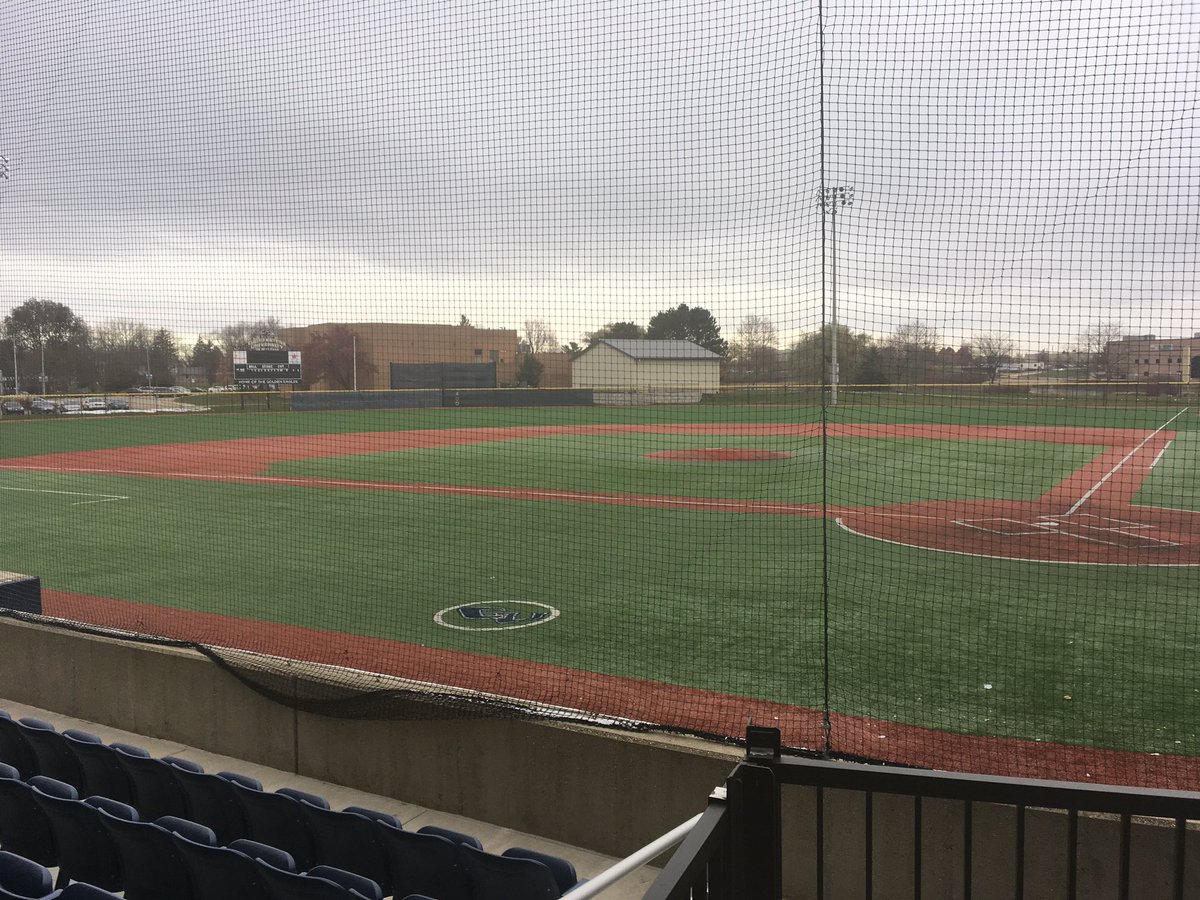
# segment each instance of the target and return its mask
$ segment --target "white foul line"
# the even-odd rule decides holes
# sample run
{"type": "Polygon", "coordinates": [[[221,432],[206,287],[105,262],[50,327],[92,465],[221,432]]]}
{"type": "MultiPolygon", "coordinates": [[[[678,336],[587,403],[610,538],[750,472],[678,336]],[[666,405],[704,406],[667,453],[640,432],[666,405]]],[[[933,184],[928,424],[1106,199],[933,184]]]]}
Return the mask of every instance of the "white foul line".
{"type": "Polygon", "coordinates": [[[1148,435],[1082,496],[1064,515],[1069,516],[1073,514],[1103,485],[1134,455],[1152,439],[1161,432],[1176,419],[1183,415],[1190,408],[1185,408],[1161,425],[1154,431],[1148,435]]]}
{"type": "Polygon", "coordinates": [[[1172,438],[1160,451],[1148,467],[1149,470],[1155,468],[1171,445],[1175,442],[1172,438]]]}
{"type": "Polygon", "coordinates": [[[93,493],[55,490],[12,487],[0,486],[0,490],[79,496],[101,498],[96,500],[79,501],[71,505],[85,505],[91,503],[100,503],[131,499],[127,496],[115,495],[108,495],[93,493]]]}

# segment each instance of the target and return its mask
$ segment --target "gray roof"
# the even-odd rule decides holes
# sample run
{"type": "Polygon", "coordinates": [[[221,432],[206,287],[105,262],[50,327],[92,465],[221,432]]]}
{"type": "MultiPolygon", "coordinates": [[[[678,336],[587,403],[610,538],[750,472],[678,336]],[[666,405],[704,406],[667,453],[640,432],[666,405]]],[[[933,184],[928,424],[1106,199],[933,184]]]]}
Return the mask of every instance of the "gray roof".
{"type": "Polygon", "coordinates": [[[721,359],[720,355],[706,349],[693,342],[685,340],[610,339],[601,339],[598,343],[607,344],[618,351],[636,359],[663,359],[696,360],[721,359]]]}

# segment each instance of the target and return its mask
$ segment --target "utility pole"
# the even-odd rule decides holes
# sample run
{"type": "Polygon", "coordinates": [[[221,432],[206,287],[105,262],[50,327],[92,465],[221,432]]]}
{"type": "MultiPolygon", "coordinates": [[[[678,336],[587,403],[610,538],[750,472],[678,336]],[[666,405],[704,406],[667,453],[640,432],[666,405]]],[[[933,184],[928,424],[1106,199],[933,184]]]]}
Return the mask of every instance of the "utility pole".
{"type": "Polygon", "coordinates": [[[355,333],[352,337],[353,383],[353,390],[357,392],[358,388],[357,363],[357,336],[355,333]]]}
{"type": "Polygon", "coordinates": [[[837,299],[837,248],[836,244],[837,232],[837,208],[852,206],[855,188],[849,184],[819,188],[818,200],[823,212],[830,217],[831,249],[831,322],[829,379],[831,405],[836,405],[838,401],[839,370],[837,340],[838,332],[837,299]]]}

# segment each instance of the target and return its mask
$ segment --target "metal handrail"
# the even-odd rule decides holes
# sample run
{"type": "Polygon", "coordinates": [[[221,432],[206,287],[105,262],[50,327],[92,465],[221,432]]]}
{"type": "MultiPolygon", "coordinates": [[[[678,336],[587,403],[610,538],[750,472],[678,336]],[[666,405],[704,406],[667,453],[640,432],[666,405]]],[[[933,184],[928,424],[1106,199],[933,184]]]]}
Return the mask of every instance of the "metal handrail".
{"type": "Polygon", "coordinates": [[[722,847],[729,832],[729,811],[724,798],[724,791],[719,789],[710,798],[709,806],[691,829],[679,848],[644,895],[642,900],[674,900],[678,898],[691,896],[690,887],[705,871],[709,861],[722,847]]]}
{"type": "Polygon", "coordinates": [[[1027,779],[809,759],[783,758],[771,764],[780,783],[872,792],[989,803],[1083,810],[1094,812],[1169,818],[1200,819],[1200,793],[1034,779],[1027,779]]]}
{"type": "Polygon", "coordinates": [[[640,868],[667,850],[683,841],[702,818],[704,814],[700,813],[626,857],[596,876],[568,892],[571,900],[588,900],[640,868]]]}

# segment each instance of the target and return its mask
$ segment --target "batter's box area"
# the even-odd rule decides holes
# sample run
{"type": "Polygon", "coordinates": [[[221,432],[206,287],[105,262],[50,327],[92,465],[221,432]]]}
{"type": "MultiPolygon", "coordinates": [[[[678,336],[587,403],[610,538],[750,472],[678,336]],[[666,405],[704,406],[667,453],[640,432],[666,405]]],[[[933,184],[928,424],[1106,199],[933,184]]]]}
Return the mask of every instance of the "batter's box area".
{"type": "Polygon", "coordinates": [[[1040,515],[1030,518],[995,517],[953,520],[955,525],[999,536],[1051,536],[1128,549],[1167,549],[1179,547],[1179,542],[1155,536],[1156,525],[1087,513],[1057,515],[1040,515]]]}

